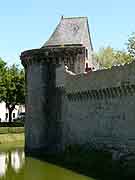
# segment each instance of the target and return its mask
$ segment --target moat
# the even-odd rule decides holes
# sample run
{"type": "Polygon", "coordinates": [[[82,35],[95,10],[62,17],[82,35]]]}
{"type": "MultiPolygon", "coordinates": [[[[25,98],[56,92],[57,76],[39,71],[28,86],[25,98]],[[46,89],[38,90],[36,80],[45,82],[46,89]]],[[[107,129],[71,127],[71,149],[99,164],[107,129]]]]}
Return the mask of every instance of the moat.
{"type": "Polygon", "coordinates": [[[65,169],[48,163],[43,161],[32,158],[26,157],[24,152],[23,148],[17,148],[13,149],[11,148],[7,150],[2,147],[0,147],[0,180],[57,180],[55,179],[62,180],[95,180],[92,178],[90,178],[76,173],[65,169]]]}

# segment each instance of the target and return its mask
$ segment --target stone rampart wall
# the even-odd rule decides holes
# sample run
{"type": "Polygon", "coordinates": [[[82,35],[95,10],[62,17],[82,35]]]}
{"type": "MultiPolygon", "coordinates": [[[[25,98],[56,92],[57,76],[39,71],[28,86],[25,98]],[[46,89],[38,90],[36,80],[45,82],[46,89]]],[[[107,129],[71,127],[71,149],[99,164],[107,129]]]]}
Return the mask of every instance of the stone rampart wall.
{"type": "Polygon", "coordinates": [[[133,63],[118,67],[114,67],[109,70],[102,70],[83,75],[75,75],[77,76],[66,75],[66,83],[65,87],[67,96],[67,115],[65,118],[65,123],[68,129],[68,143],[79,144],[86,144],[88,143],[91,147],[94,143],[98,148],[104,146],[108,148],[112,148],[121,149],[124,151],[135,151],[135,63],[133,63]]]}
{"type": "Polygon", "coordinates": [[[66,86],[65,86],[67,93],[73,93],[86,91],[91,90],[97,90],[110,88],[114,87],[118,87],[131,84],[135,84],[135,62],[134,62],[130,64],[126,64],[125,66],[115,66],[111,68],[113,69],[103,70],[99,70],[94,72],[90,72],[86,74],[81,74],[73,76],[68,74],[66,74],[66,86]]]}

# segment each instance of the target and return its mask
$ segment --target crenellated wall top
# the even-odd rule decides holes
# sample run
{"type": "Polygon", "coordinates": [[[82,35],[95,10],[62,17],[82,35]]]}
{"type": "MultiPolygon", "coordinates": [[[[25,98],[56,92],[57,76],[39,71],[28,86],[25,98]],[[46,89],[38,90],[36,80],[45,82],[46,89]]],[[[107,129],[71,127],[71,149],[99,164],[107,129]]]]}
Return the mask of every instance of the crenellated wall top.
{"type": "Polygon", "coordinates": [[[66,74],[66,79],[65,88],[67,93],[75,93],[89,91],[93,90],[97,90],[115,87],[121,87],[130,85],[135,84],[135,60],[133,63],[127,64],[123,66],[115,66],[110,69],[99,70],[94,72],[90,72],[86,74],[71,75],[67,73],[66,74]]]}
{"type": "Polygon", "coordinates": [[[62,46],[60,47],[46,47],[38,49],[27,50],[27,51],[22,52],[20,58],[22,63],[24,67],[29,65],[29,64],[37,62],[50,63],[58,64],[62,61],[64,61],[64,58],[71,57],[71,56],[74,57],[78,54],[81,54],[85,52],[85,47],[81,46],[62,46]]]}

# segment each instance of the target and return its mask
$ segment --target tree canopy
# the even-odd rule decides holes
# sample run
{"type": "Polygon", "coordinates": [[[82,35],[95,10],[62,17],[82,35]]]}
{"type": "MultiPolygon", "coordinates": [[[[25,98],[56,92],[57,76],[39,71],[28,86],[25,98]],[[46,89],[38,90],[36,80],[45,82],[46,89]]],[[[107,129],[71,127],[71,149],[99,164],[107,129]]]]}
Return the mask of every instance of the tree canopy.
{"type": "Polygon", "coordinates": [[[1,77],[4,71],[5,70],[6,62],[3,61],[1,57],[0,60],[0,75],[1,77]]]}
{"type": "Polygon", "coordinates": [[[20,104],[24,104],[25,95],[24,94],[24,76],[24,72],[21,68],[20,70],[17,65],[13,65],[9,67],[5,66],[7,67],[4,66],[4,72],[1,77],[0,82],[0,101],[4,101],[9,112],[9,120],[11,123],[12,117],[12,113],[15,108],[15,106],[20,104]]]}
{"type": "Polygon", "coordinates": [[[109,46],[107,47],[100,48],[99,51],[95,54],[97,55],[95,55],[100,65],[100,68],[110,68],[114,65],[118,65],[133,62],[131,61],[135,60],[135,32],[133,32],[129,37],[127,43],[126,42],[127,47],[126,51],[122,50],[121,51],[113,49],[113,48],[109,46]]]}
{"type": "Polygon", "coordinates": [[[109,46],[105,48],[101,48],[96,55],[96,57],[100,65],[100,68],[110,68],[115,65],[120,65],[120,64],[124,65],[125,63],[129,63],[133,61],[133,59],[130,53],[125,51],[121,51],[115,50],[109,46]]]}
{"type": "Polygon", "coordinates": [[[124,65],[125,63],[129,63],[133,61],[133,59],[131,55],[129,55],[131,54],[124,51],[115,51],[115,60],[114,64],[116,65],[120,65],[120,64],[124,65]]]}
{"type": "Polygon", "coordinates": [[[135,32],[133,32],[130,36],[128,40],[127,47],[128,51],[133,58],[134,60],[135,58],[135,32]]]}
{"type": "Polygon", "coordinates": [[[114,52],[113,47],[112,49],[109,45],[107,48],[100,48],[99,52],[96,54],[96,57],[99,63],[101,68],[110,68],[112,66],[114,59],[114,54],[115,56],[114,52]]]}

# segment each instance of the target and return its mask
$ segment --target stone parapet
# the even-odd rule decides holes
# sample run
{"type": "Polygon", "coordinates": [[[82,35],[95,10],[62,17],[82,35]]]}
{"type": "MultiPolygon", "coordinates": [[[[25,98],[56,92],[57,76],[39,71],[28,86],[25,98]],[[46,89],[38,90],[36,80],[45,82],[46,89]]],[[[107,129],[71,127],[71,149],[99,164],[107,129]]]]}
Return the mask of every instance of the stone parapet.
{"type": "Polygon", "coordinates": [[[85,47],[78,46],[72,47],[54,47],[56,48],[50,47],[49,49],[49,47],[37,49],[28,50],[21,53],[20,59],[21,59],[23,65],[26,66],[34,62],[44,62],[48,63],[59,64],[69,57],[74,57],[74,58],[79,54],[83,53],[85,51],[85,47]]]}
{"type": "MultiPolygon", "coordinates": [[[[121,91],[121,86],[123,90],[126,86],[129,90],[130,88],[132,89],[135,83],[135,62],[132,62],[132,63],[122,66],[112,67],[111,69],[103,70],[99,70],[94,72],[90,72],[86,74],[70,75],[66,73],[66,82],[65,89],[66,87],[66,92],[70,94],[73,93],[92,91],[96,94],[101,91],[103,91],[100,93],[107,94],[107,96],[110,92],[110,96],[114,94],[114,93],[117,94],[117,92],[121,94],[123,92],[119,92],[121,91]],[[120,87],[120,90],[117,89],[119,89],[120,87]]],[[[125,92],[126,90],[126,89],[124,90],[125,92]]]]}

